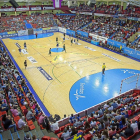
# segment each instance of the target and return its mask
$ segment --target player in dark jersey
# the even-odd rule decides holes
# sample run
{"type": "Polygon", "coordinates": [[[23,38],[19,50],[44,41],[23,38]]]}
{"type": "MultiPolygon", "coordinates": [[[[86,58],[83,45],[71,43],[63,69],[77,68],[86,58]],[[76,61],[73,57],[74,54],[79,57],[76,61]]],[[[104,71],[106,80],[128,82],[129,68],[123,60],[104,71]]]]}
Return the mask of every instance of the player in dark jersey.
{"type": "Polygon", "coordinates": [[[66,53],[65,43],[63,46],[63,49],[65,52],[66,53]]]}
{"type": "Polygon", "coordinates": [[[49,50],[49,54],[51,57],[51,47],[49,50]]]}

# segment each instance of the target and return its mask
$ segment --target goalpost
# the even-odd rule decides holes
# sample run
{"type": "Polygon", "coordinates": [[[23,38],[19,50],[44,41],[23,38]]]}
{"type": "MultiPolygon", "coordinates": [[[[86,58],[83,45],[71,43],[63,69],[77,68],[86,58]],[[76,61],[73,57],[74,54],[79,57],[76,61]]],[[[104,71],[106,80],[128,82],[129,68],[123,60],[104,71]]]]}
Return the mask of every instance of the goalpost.
{"type": "Polygon", "coordinates": [[[125,84],[128,84],[126,86],[129,86],[126,88],[130,90],[131,89],[140,89],[140,74],[136,74],[134,75],[124,79],[121,81],[120,92],[119,94],[121,94],[122,90],[125,86],[125,84]]]}

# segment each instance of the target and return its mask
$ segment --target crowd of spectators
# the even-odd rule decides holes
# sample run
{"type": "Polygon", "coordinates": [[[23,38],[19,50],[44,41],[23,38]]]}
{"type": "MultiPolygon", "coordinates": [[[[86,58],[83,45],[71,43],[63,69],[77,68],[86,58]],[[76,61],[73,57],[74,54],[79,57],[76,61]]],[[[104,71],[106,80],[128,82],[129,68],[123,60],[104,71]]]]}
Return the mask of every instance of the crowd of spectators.
{"type": "Polygon", "coordinates": [[[0,32],[4,32],[17,31],[26,29],[25,23],[23,21],[22,17],[1,17],[0,28],[0,32]]]}
{"type": "Polygon", "coordinates": [[[128,5],[125,10],[119,11],[119,14],[124,14],[125,18],[126,16],[131,17],[135,17],[140,18],[140,7],[132,5],[128,5]]]}
{"type": "Polygon", "coordinates": [[[58,15],[57,17],[62,24],[66,24],[64,23],[71,21],[74,17],[75,19],[75,14],[74,16],[68,15],[58,15]]]}
{"type": "Polygon", "coordinates": [[[57,24],[53,19],[54,15],[52,14],[45,14],[43,15],[39,13],[32,13],[31,16],[25,16],[9,17],[1,17],[0,28],[0,32],[5,32],[16,31],[16,32],[20,30],[25,30],[26,28],[24,20],[25,20],[33,26],[33,28],[45,28],[50,27],[57,26],[57,24]]]}
{"type": "MultiPolygon", "coordinates": [[[[140,24],[135,21],[125,21],[125,20],[110,18],[100,17],[94,20],[91,21],[93,22],[84,28],[80,29],[82,31],[89,32],[87,33],[92,33],[97,35],[102,36],[115,40],[119,42],[126,43],[128,46],[129,42],[128,39],[139,30],[137,29],[140,28],[140,24]]],[[[138,44],[138,42],[135,43],[138,44]]]]}
{"type": "Polygon", "coordinates": [[[60,21],[63,23],[62,26],[68,29],[76,31],[77,30],[84,26],[88,23],[92,21],[92,16],[86,15],[79,15],[81,14],[75,16],[60,16],[61,21],[60,19],[60,21]],[[66,17],[66,19],[64,18],[66,17]]]}
{"type": "MultiPolygon", "coordinates": [[[[1,76],[0,81],[0,114],[2,118],[1,125],[3,129],[3,130],[0,130],[0,132],[4,132],[2,131],[4,130],[11,129],[13,128],[14,132],[18,131],[23,129],[26,132],[35,129],[34,123],[32,122],[37,121],[38,121],[38,125],[42,128],[47,130],[51,130],[55,129],[55,122],[59,120],[60,120],[60,116],[56,114],[53,119],[51,115],[48,119],[48,117],[44,115],[33,95],[26,84],[25,79],[21,76],[19,72],[14,65],[4,47],[2,43],[0,41],[0,72],[1,76]]],[[[27,137],[29,136],[24,136],[27,137]]]]}
{"type": "Polygon", "coordinates": [[[124,26],[120,26],[119,29],[118,31],[117,29],[117,33],[112,37],[112,39],[117,41],[120,42],[128,44],[129,43],[128,40],[131,36],[137,32],[139,27],[139,23],[137,23],[133,22],[134,23],[130,22],[132,23],[129,23],[124,26]]]}
{"type": "Polygon", "coordinates": [[[120,7],[120,5],[109,5],[107,6],[106,4],[102,4],[97,7],[96,8],[95,14],[96,13],[100,13],[107,14],[111,14],[115,15],[116,13],[120,7]]]}
{"type": "Polygon", "coordinates": [[[134,41],[132,42],[129,41],[127,45],[127,47],[132,48],[136,50],[140,51],[140,36],[136,35],[134,38],[134,41]]]}
{"type": "Polygon", "coordinates": [[[57,25],[55,21],[53,19],[54,15],[50,13],[51,14],[47,14],[41,15],[42,14],[35,15],[37,14],[33,14],[30,16],[26,17],[27,22],[29,22],[33,27],[34,28],[43,28],[52,27],[57,25]]]}
{"type": "Polygon", "coordinates": [[[86,4],[81,4],[78,6],[74,6],[76,7],[72,8],[72,11],[87,12],[92,12],[94,9],[86,4]]]}
{"type": "MultiPolygon", "coordinates": [[[[97,140],[107,140],[111,139],[116,140],[121,140],[125,138],[127,138],[139,132],[140,130],[140,119],[136,113],[140,110],[140,96],[136,93],[130,93],[132,94],[122,96],[109,101],[100,106],[97,111],[93,112],[88,115],[81,118],[78,113],[75,117],[72,113],[69,119],[69,125],[64,125],[66,126],[61,127],[61,129],[63,128],[62,132],[61,132],[57,134],[61,139],[65,140],[70,137],[77,133],[82,132],[90,139],[97,140]]],[[[55,125],[57,126],[55,130],[55,131],[59,129],[60,129],[58,125],[58,124],[55,125]]]]}
{"type": "Polygon", "coordinates": [[[93,20],[91,24],[86,27],[80,30],[85,31],[86,31],[90,33],[97,34],[95,35],[103,36],[108,38],[112,36],[120,27],[120,25],[124,25],[126,23],[120,20],[114,20],[110,18],[100,17],[95,20],[93,20]]]}

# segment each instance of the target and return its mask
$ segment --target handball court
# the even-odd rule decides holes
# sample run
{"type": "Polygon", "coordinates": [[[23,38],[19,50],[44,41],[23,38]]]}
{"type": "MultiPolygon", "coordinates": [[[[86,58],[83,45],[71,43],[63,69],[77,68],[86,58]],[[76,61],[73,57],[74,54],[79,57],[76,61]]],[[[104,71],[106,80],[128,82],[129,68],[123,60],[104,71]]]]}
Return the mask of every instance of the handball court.
{"type": "MultiPolygon", "coordinates": [[[[66,53],[63,51],[57,52],[58,50],[52,48],[56,48],[56,38],[58,36],[59,48],[63,48],[63,34],[58,32],[46,35],[42,38],[39,34],[37,40],[34,35],[33,39],[28,37],[18,38],[12,38],[2,39],[5,45],[26,77],[41,100],[51,115],[58,114],[62,117],[66,114],[67,115],[77,112],[99,103],[115,96],[118,95],[122,78],[123,79],[133,75],[136,73],[140,73],[140,63],[136,61],[115,53],[102,48],[80,40],[78,45],[74,43],[71,47],[70,37],[66,35],[65,45],[66,49],[66,53]],[[24,50],[20,55],[17,45],[14,43],[18,43],[23,50],[25,41],[27,45],[27,54],[24,50]],[[106,64],[106,69],[104,77],[101,73],[103,62],[106,64]],[[49,75],[48,79],[40,70],[40,69],[49,75]],[[51,56],[48,54],[51,47],[55,52],[51,52],[51,56]],[[24,63],[25,60],[27,60],[27,67],[25,70],[24,63]],[[132,68],[132,71],[127,74],[125,73],[132,68]]],[[[128,91],[130,87],[126,84],[126,89],[122,89],[128,91]]]]}

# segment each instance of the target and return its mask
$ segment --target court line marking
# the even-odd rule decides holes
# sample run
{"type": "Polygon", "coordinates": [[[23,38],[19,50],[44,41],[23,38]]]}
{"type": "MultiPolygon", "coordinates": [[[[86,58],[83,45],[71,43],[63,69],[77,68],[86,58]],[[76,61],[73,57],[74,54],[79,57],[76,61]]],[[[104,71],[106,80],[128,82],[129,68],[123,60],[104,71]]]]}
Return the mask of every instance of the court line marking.
{"type": "Polygon", "coordinates": [[[34,48],[28,44],[29,46],[37,52],[39,53],[37,54],[39,54],[43,57],[53,65],[55,66],[53,63],[46,58],[44,57],[46,56],[44,56],[34,48]]]}
{"type": "Polygon", "coordinates": [[[73,70],[74,71],[81,77],[77,71],[71,66],[71,63],[70,66],[73,70]]]}
{"type": "Polygon", "coordinates": [[[61,83],[54,74],[53,72],[54,68],[53,66],[52,71],[52,73],[56,80],[60,82],[58,83],[61,83]]]}

